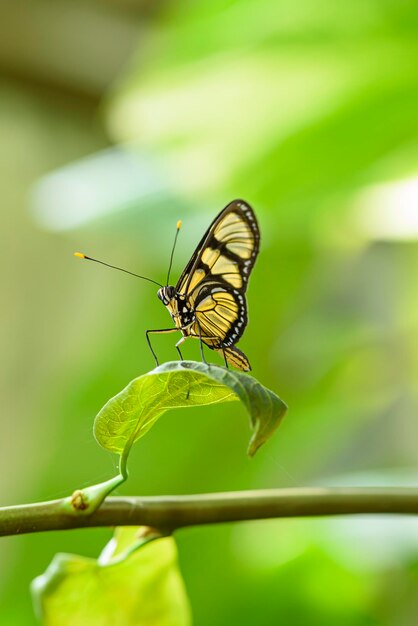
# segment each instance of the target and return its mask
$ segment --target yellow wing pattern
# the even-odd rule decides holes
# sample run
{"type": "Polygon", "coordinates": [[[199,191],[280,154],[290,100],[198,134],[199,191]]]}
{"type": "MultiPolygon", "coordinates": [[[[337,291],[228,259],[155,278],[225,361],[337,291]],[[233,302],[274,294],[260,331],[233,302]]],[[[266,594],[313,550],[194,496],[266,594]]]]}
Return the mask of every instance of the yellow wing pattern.
{"type": "Polygon", "coordinates": [[[210,348],[222,353],[230,364],[240,369],[250,370],[249,361],[241,351],[233,347],[241,337],[248,321],[245,294],[249,276],[258,254],[260,236],[257,222],[253,211],[247,203],[241,200],[236,200],[228,205],[216,218],[205,234],[180,278],[176,287],[177,292],[186,296],[189,304],[195,313],[195,321],[189,329],[189,334],[200,338],[210,348]]]}

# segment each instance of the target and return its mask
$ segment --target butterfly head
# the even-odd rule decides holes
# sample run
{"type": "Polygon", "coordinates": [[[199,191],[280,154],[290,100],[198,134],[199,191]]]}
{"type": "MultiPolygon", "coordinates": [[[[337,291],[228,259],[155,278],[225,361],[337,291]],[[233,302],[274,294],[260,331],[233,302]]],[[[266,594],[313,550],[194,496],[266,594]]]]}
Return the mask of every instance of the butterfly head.
{"type": "Polygon", "coordinates": [[[176,287],[167,285],[158,290],[157,294],[158,298],[162,301],[165,306],[169,305],[169,304],[175,297],[177,292],[176,291],[176,287]]]}

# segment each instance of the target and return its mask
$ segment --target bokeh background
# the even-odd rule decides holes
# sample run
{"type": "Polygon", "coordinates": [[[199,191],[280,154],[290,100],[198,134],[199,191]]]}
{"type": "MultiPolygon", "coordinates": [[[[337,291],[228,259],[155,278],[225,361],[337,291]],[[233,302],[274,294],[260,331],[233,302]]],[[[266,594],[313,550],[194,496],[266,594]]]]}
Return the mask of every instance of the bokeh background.
{"type": "MultiPolygon", "coordinates": [[[[0,191],[2,303],[1,310],[1,409],[0,466],[2,505],[65,496],[75,488],[112,477],[117,460],[97,446],[92,436],[92,419],[107,399],[154,364],[143,337],[146,328],[166,327],[169,318],[152,285],[72,258],[77,249],[163,282],[177,219],[184,219],[172,275],[177,277],[212,217],[234,197],[243,197],[255,207],[262,232],[262,249],[249,288],[250,323],[241,345],[252,361],[254,376],[284,397],[291,409],[279,432],[251,462],[245,455],[248,432],[245,413],[239,405],[168,413],[130,455],[130,480],[118,493],[150,495],[314,485],[409,485],[417,482],[418,302],[418,5],[408,0],[354,0],[332,3],[321,0],[203,0],[196,2],[129,0],[3,1],[0,6],[0,191]]],[[[364,517],[359,519],[270,521],[183,530],[177,534],[181,566],[198,626],[294,624],[416,626],[418,611],[418,520],[364,517]]],[[[90,530],[9,538],[1,540],[0,577],[0,623],[19,626],[34,623],[28,585],[59,550],[97,556],[111,532],[90,530]]],[[[177,358],[172,336],[154,339],[161,359],[177,358]]],[[[198,345],[191,342],[184,349],[187,358],[199,358],[198,345]]]]}

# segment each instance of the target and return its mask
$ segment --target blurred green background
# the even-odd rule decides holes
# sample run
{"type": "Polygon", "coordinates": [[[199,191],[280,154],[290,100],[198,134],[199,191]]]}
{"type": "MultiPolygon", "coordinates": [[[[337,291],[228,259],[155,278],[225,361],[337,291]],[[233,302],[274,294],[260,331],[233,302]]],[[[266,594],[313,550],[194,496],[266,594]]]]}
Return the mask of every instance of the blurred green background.
{"type": "MultiPolygon", "coordinates": [[[[142,0],[3,1],[0,6],[0,162],[2,307],[0,476],[2,505],[62,497],[75,488],[105,479],[114,474],[116,459],[99,448],[92,437],[92,419],[103,404],[132,378],[154,367],[143,335],[146,328],[166,327],[169,320],[151,285],[72,258],[76,249],[163,282],[177,219],[184,219],[172,276],[177,277],[211,219],[234,197],[243,197],[255,207],[262,233],[262,249],[248,291],[250,323],[241,345],[251,360],[255,377],[284,397],[291,410],[277,434],[250,462],[245,455],[248,432],[244,410],[238,405],[168,413],[137,446],[130,458],[130,478],[120,494],[168,494],[311,485],[405,485],[417,482],[418,303],[418,7],[415,1],[355,0],[332,3],[321,0],[220,0],[153,2],[142,0]]],[[[418,618],[418,520],[364,517],[335,520],[283,520],[190,529],[177,533],[181,565],[197,626],[301,624],[415,626],[418,618]]],[[[27,586],[59,550],[97,556],[111,532],[90,530],[2,539],[0,565],[0,623],[18,625],[35,623],[27,586]]],[[[176,359],[173,337],[163,335],[154,341],[161,359],[176,359]]],[[[187,358],[200,358],[197,341],[184,349],[187,358]]]]}

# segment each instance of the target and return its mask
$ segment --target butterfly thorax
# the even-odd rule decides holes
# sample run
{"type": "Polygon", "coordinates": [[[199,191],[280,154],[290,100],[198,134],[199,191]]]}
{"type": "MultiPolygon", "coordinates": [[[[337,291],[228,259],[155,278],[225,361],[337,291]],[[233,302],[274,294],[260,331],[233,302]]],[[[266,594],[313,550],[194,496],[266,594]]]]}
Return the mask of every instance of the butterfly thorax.
{"type": "Polygon", "coordinates": [[[159,298],[167,308],[177,328],[182,329],[192,324],[195,320],[195,313],[191,306],[186,295],[178,293],[174,286],[165,286],[160,289],[157,294],[159,298]]]}

